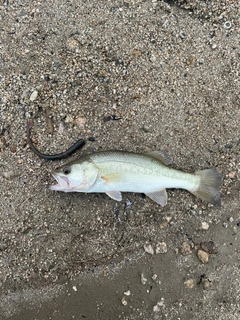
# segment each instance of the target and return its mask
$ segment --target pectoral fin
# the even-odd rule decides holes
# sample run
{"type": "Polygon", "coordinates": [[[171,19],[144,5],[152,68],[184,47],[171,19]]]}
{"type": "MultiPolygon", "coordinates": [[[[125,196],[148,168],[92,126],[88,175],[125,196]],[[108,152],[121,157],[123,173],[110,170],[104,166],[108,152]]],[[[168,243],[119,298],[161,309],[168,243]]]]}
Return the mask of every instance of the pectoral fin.
{"type": "Polygon", "coordinates": [[[155,192],[147,193],[145,194],[154,201],[161,205],[161,206],[165,206],[167,203],[167,193],[165,189],[160,190],[155,192]]]}
{"type": "Polygon", "coordinates": [[[120,191],[110,191],[106,193],[109,197],[113,199],[113,200],[120,201],[122,200],[122,195],[120,191]]]}
{"type": "Polygon", "coordinates": [[[117,182],[122,178],[121,175],[122,174],[116,173],[112,174],[111,174],[99,177],[105,182],[103,183],[110,184],[116,182],[117,182]]]}

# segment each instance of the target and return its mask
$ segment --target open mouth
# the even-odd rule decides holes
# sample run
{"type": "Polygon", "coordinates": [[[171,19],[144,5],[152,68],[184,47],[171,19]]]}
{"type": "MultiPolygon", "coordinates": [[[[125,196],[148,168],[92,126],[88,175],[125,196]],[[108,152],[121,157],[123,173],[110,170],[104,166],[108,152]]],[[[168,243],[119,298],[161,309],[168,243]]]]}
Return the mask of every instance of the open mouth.
{"type": "Polygon", "coordinates": [[[52,190],[61,191],[70,191],[71,189],[71,187],[70,187],[68,178],[63,176],[58,176],[60,175],[56,174],[53,173],[52,175],[54,178],[58,183],[55,185],[50,186],[51,191],[52,190]]]}

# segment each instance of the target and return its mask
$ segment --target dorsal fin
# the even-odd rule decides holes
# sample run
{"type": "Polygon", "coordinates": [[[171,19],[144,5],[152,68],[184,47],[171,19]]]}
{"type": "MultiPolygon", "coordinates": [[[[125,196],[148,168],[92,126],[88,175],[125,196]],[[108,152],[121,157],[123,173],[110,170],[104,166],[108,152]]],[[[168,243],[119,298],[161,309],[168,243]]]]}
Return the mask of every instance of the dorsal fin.
{"type": "Polygon", "coordinates": [[[172,163],[172,162],[169,158],[165,151],[151,151],[144,154],[148,155],[164,164],[164,165],[168,165],[172,163]]]}

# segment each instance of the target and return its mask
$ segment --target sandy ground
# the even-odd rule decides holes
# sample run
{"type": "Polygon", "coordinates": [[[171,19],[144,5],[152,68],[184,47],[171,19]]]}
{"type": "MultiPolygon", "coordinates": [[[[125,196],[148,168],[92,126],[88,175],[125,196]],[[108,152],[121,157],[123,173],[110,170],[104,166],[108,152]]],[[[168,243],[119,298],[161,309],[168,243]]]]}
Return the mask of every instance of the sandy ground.
{"type": "Polygon", "coordinates": [[[129,1],[48,1],[0,0],[0,7],[0,92],[0,236],[0,319],[36,320],[55,319],[133,319],[163,319],[170,320],[207,319],[240,320],[240,271],[239,267],[240,229],[239,201],[240,179],[240,77],[240,13],[238,0],[198,1],[129,1]],[[142,152],[165,149],[176,168],[191,172],[216,166],[223,175],[222,194],[222,208],[216,208],[182,190],[168,190],[168,205],[163,208],[141,194],[125,193],[122,202],[116,202],[104,194],[68,194],[50,191],[48,186],[54,182],[50,172],[65,161],[49,162],[40,159],[29,149],[26,139],[26,121],[32,117],[35,122],[33,139],[37,147],[44,152],[56,153],[64,150],[81,137],[87,141],[86,146],[78,154],[100,150],[115,149],[142,152]]]}

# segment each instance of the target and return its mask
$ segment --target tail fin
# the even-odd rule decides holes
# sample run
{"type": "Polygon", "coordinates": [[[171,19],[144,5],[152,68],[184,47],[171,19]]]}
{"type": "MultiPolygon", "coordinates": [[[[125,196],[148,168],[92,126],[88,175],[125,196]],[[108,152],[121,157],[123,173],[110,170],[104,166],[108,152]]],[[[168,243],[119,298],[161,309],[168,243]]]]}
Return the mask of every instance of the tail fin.
{"type": "Polygon", "coordinates": [[[217,168],[211,168],[213,169],[208,169],[200,171],[198,171],[194,174],[200,176],[200,185],[198,190],[194,192],[195,195],[215,205],[220,206],[221,202],[219,190],[222,180],[222,175],[215,169],[217,168]]]}

